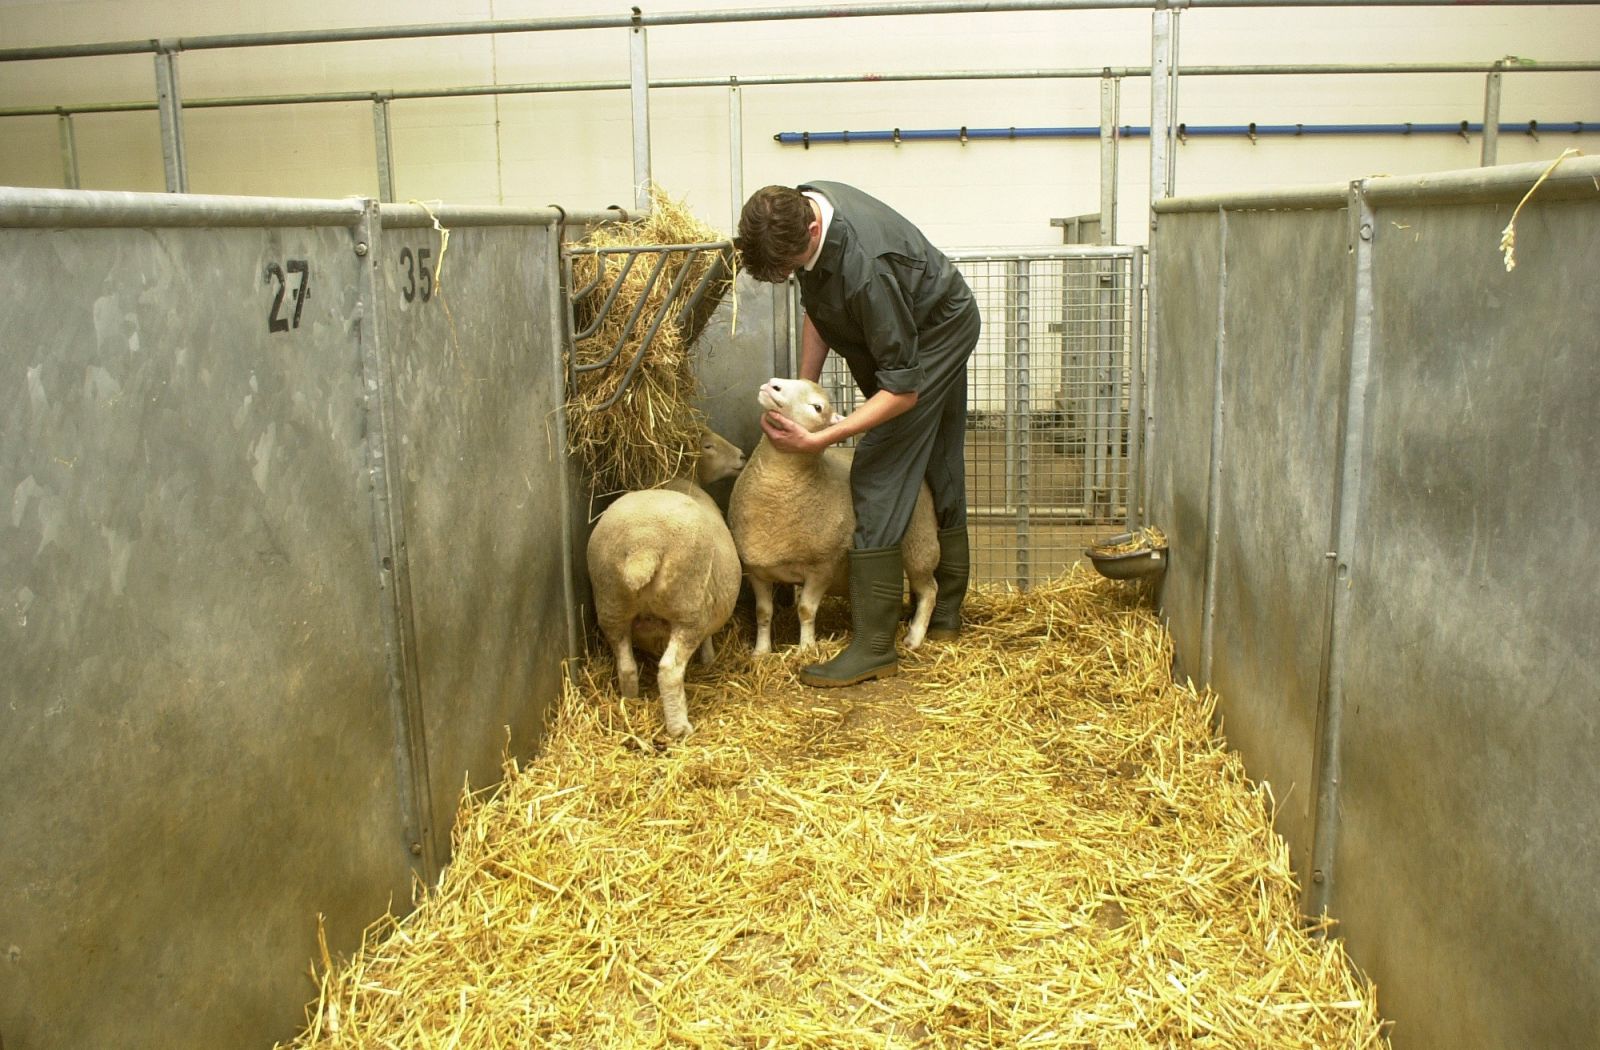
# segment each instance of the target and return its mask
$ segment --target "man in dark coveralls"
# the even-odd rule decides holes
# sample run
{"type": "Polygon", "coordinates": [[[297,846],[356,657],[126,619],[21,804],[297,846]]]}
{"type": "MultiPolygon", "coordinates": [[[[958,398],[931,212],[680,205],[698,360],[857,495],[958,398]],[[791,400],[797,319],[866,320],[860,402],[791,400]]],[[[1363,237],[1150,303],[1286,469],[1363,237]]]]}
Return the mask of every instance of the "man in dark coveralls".
{"type": "Polygon", "coordinates": [[[799,377],[817,382],[829,349],[843,356],[865,399],[845,420],[812,434],[773,412],[763,415],[762,431],[780,450],[813,452],[860,434],[850,475],[856,527],[849,559],[853,633],[849,646],[832,660],[803,668],[801,679],[816,686],[839,686],[893,673],[897,668],[895,637],[900,617],[903,571],[900,547],[924,479],[931,489],[939,531],[938,594],[927,637],[947,640],[958,636],[969,571],[963,447],[967,404],[966,366],[981,331],[978,307],[964,278],[912,223],[880,201],[851,186],[818,181],[793,188],[771,185],[754,193],[741,210],[738,243],[744,269],[755,279],[776,283],[796,275],[805,311],[799,377]]]}

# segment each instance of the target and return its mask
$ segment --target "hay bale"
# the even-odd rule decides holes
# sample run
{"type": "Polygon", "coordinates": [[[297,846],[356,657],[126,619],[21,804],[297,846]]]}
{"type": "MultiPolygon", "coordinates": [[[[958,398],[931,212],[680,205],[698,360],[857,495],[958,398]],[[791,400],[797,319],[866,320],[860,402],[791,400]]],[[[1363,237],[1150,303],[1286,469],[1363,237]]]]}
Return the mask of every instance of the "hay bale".
{"type": "MultiPolygon", "coordinates": [[[[705,420],[690,350],[732,282],[727,277],[713,280],[697,309],[679,325],[677,313],[718,259],[718,252],[670,253],[653,284],[650,280],[657,256],[644,254],[628,270],[620,291],[607,307],[608,294],[625,264],[626,256],[574,255],[573,288],[595,287],[574,303],[575,332],[582,332],[605,310],[595,334],[576,343],[574,361],[581,365],[599,364],[621,348],[607,367],[578,373],[566,407],[570,449],[586,467],[597,492],[611,492],[650,487],[692,473],[705,420]],[[630,380],[627,375],[655,318],[666,315],[630,380]],[[603,409],[625,382],[628,388],[612,406],[603,409]],[[677,296],[668,296],[681,274],[677,296]],[[628,327],[637,307],[638,319],[628,327]]],[[[644,220],[598,227],[583,243],[597,248],[703,243],[721,239],[717,232],[694,218],[684,206],[653,187],[651,214],[644,220]]],[[[722,269],[726,273],[729,253],[723,254],[722,269]]]]}
{"type": "MultiPolygon", "coordinates": [[[[454,832],[455,860],[410,916],[381,921],[349,964],[323,967],[300,1047],[712,1046],[787,1047],[1386,1047],[1373,992],[1333,939],[1318,939],[1301,924],[1286,846],[1271,829],[1271,799],[1211,731],[1214,698],[1170,681],[1170,642],[1152,614],[1121,589],[1081,569],[1024,594],[979,586],[967,601],[972,624],[959,642],[908,653],[902,676],[846,690],[810,691],[795,680],[804,653],[751,659],[748,622],[725,630],[716,665],[688,678],[697,734],[663,754],[649,744],[660,718],[654,702],[617,700],[608,659],[596,657],[567,690],[545,751],[486,795],[465,796],[454,832]]],[[[848,610],[828,602],[821,627],[844,627],[848,610]]]]}

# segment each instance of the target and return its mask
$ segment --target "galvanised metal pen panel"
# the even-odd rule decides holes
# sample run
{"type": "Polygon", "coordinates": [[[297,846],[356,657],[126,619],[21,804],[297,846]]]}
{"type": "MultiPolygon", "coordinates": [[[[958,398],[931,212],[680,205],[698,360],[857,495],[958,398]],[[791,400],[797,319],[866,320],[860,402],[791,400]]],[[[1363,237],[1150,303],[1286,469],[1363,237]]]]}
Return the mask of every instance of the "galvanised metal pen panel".
{"type": "Polygon", "coordinates": [[[1313,773],[1331,561],[1328,557],[1338,452],[1338,414],[1344,379],[1347,221],[1345,209],[1305,211],[1239,211],[1226,214],[1223,333],[1221,347],[1221,418],[1212,586],[1215,608],[1210,630],[1209,683],[1217,692],[1230,743],[1248,757],[1252,778],[1271,783],[1277,803],[1277,828],[1291,846],[1297,870],[1307,872],[1316,792],[1313,773]]]}
{"type": "Polygon", "coordinates": [[[1576,181],[1587,201],[1543,203],[1538,193],[1517,219],[1515,271],[1505,272],[1497,246],[1517,200],[1534,180],[1529,174],[1497,203],[1376,206],[1373,228],[1374,319],[1366,449],[1349,588],[1351,625],[1343,685],[1342,784],[1334,904],[1353,954],[1378,978],[1385,1013],[1397,1018],[1396,1047],[1591,1047],[1600,1028],[1599,896],[1593,890],[1594,859],[1600,855],[1600,723],[1596,717],[1600,594],[1592,577],[1600,542],[1600,412],[1600,301],[1590,285],[1600,266],[1600,203],[1591,168],[1576,181]]]}
{"type": "Polygon", "coordinates": [[[1150,402],[1156,425],[1148,458],[1151,499],[1146,522],[1161,528],[1170,540],[1169,562],[1160,584],[1161,606],[1174,640],[1176,666],[1181,676],[1199,678],[1208,539],[1211,526],[1208,509],[1221,266],[1219,223],[1215,214],[1162,214],[1152,242],[1151,260],[1153,285],[1150,402]]]}
{"type": "Polygon", "coordinates": [[[435,856],[448,858],[450,831],[464,781],[475,789],[499,781],[505,749],[522,759],[532,754],[561,687],[561,662],[565,654],[561,477],[568,458],[556,444],[556,416],[563,402],[549,316],[550,283],[556,279],[554,232],[547,226],[455,226],[441,260],[441,233],[430,227],[396,227],[388,218],[374,248],[379,278],[380,340],[393,374],[393,426],[402,483],[395,515],[409,574],[418,695],[422,714],[435,856]]]}
{"type": "MultiPolygon", "coordinates": [[[[0,942],[8,953],[0,986],[0,1027],[8,1046],[39,1048],[243,1046],[294,1033],[313,989],[304,972],[316,953],[316,915],[326,914],[329,942],[350,949],[371,919],[409,899],[413,870],[384,655],[368,476],[353,229],[285,228],[0,229],[8,276],[1,296],[0,487],[10,498],[0,522],[0,649],[5,655],[0,694],[0,942]]],[[[187,201],[160,197],[176,214],[187,201]]]]}

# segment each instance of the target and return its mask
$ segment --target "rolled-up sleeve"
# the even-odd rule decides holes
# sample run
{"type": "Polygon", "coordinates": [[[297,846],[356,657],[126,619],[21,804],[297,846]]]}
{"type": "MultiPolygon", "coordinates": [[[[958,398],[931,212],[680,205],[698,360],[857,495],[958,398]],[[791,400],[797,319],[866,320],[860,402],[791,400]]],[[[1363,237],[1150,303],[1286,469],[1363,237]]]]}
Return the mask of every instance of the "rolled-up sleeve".
{"type": "Polygon", "coordinates": [[[917,331],[908,297],[892,271],[880,263],[869,281],[861,285],[851,297],[851,308],[859,323],[876,366],[876,377],[880,388],[895,393],[916,392],[923,383],[924,374],[918,351],[917,331]]]}

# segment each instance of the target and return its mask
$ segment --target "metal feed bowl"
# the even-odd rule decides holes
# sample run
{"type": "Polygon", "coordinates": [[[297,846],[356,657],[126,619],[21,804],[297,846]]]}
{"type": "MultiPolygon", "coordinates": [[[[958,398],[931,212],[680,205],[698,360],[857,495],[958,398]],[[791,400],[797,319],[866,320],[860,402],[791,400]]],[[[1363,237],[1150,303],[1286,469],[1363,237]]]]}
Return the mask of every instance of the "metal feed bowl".
{"type": "Polygon", "coordinates": [[[1158,576],[1164,572],[1167,564],[1167,550],[1165,542],[1153,546],[1143,532],[1137,534],[1129,532],[1111,536],[1085,548],[1085,553],[1099,573],[1108,579],[1121,580],[1139,579],[1158,576]],[[1134,549],[1113,553],[1106,549],[1125,545],[1137,539],[1141,545],[1134,549]]]}

